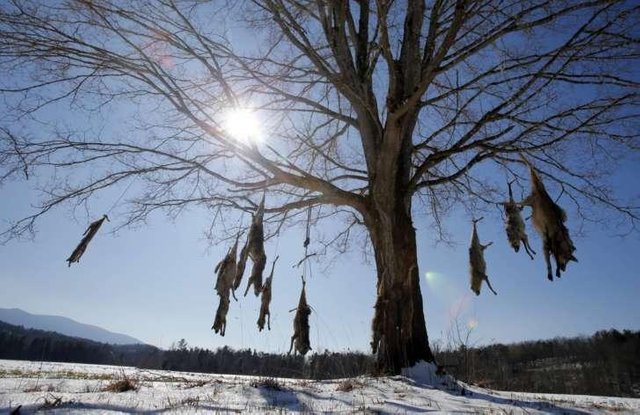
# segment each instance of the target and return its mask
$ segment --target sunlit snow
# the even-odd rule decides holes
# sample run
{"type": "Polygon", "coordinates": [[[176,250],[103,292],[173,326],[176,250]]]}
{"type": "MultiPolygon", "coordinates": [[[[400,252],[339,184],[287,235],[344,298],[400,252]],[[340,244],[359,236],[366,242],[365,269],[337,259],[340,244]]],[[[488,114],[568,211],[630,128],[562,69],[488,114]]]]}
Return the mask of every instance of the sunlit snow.
{"type": "Polygon", "coordinates": [[[140,412],[187,413],[283,413],[292,412],[315,413],[486,413],[530,414],[551,413],[579,414],[588,413],[639,413],[640,399],[505,392],[497,392],[464,384],[447,376],[437,375],[435,366],[423,362],[395,377],[363,377],[322,381],[162,371],[113,366],[0,360],[0,413],[8,413],[19,407],[21,414],[43,411],[50,413],[136,413],[140,412]],[[136,382],[137,389],[125,392],[109,392],[104,390],[123,377],[136,382]]]}

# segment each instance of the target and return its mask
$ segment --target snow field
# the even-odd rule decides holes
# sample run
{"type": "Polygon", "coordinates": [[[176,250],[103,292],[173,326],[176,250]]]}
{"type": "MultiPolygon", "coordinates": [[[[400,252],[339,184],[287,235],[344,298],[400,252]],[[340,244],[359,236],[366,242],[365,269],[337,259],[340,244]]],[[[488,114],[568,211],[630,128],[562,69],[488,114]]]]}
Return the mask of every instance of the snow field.
{"type": "Polygon", "coordinates": [[[458,382],[447,376],[436,376],[433,365],[422,363],[403,372],[403,376],[387,377],[362,377],[324,381],[147,370],[127,367],[63,363],[15,361],[0,360],[0,413],[9,413],[20,405],[20,414],[40,412],[55,414],[80,413],[104,414],[127,413],[350,413],[456,413],[523,414],[557,413],[568,414],[603,413],[640,413],[640,399],[491,391],[458,382]],[[135,389],[117,393],[121,385],[130,386],[135,389]]]}

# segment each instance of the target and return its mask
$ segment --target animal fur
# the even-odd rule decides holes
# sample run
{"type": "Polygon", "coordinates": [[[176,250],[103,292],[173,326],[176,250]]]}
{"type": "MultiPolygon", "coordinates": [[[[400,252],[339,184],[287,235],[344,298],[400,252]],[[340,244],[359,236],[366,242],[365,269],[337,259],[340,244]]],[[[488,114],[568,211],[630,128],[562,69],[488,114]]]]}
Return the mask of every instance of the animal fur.
{"type": "Polygon", "coordinates": [[[290,349],[288,353],[291,353],[292,349],[295,347],[296,352],[304,356],[311,349],[309,337],[309,317],[311,310],[306,299],[305,284],[304,281],[299,301],[294,319],[294,333],[291,339],[290,349]]]}
{"type": "MultiPolygon", "coordinates": [[[[251,227],[248,236],[246,246],[246,255],[253,261],[253,265],[251,273],[244,295],[246,296],[252,284],[254,288],[254,293],[257,297],[262,289],[262,279],[267,260],[264,248],[264,230],[263,226],[264,206],[264,197],[253,217],[251,227]]],[[[238,273],[235,278],[238,279],[238,273]]],[[[243,277],[240,275],[240,279],[243,277]]]]}
{"type": "Polygon", "coordinates": [[[236,241],[225,257],[216,267],[214,271],[217,273],[217,277],[215,289],[220,296],[224,295],[228,296],[228,292],[232,289],[236,272],[236,262],[238,241],[236,238],[236,241]]]}
{"type": "Polygon", "coordinates": [[[230,300],[228,295],[226,296],[220,296],[220,300],[218,308],[216,314],[213,326],[212,327],[215,333],[220,333],[221,337],[225,335],[226,325],[226,316],[228,312],[229,308],[230,300]]]}
{"type": "Polygon", "coordinates": [[[215,332],[224,336],[226,327],[226,316],[228,312],[230,303],[230,296],[236,273],[236,261],[238,241],[240,234],[234,244],[229,250],[227,254],[222,261],[218,263],[214,271],[217,273],[217,276],[215,288],[220,299],[214,322],[212,328],[215,332]]]}
{"type": "Polygon", "coordinates": [[[514,201],[511,186],[512,182],[508,182],[509,197],[509,201],[503,203],[506,215],[505,228],[509,242],[514,250],[518,253],[521,241],[526,252],[533,261],[535,252],[530,246],[528,241],[528,237],[526,233],[524,220],[522,218],[521,213],[523,206],[519,205],[514,201]]]}
{"type": "Polygon", "coordinates": [[[270,330],[270,312],[269,308],[272,297],[272,283],[275,264],[279,257],[276,257],[272,265],[271,273],[263,286],[261,296],[261,305],[259,317],[257,324],[260,332],[264,329],[265,321],[266,320],[268,330],[270,330]]]}
{"type": "Polygon", "coordinates": [[[555,274],[557,278],[561,278],[561,271],[565,271],[569,261],[578,261],[573,254],[576,249],[570,237],[568,230],[564,224],[566,220],[566,214],[563,209],[556,204],[551,198],[547,192],[543,183],[533,166],[523,157],[522,158],[529,167],[531,178],[531,184],[532,190],[530,195],[521,204],[530,206],[532,209],[532,217],[534,226],[542,239],[548,279],[553,281],[552,269],[550,260],[550,256],[553,255],[556,265],[556,270],[555,274]]]}
{"type": "Polygon", "coordinates": [[[473,221],[473,228],[470,247],[469,249],[470,265],[470,281],[471,289],[476,295],[480,295],[481,286],[483,281],[486,281],[488,287],[496,296],[497,294],[492,287],[486,274],[486,263],[484,259],[484,250],[493,243],[491,242],[485,245],[481,244],[478,237],[476,223],[483,219],[481,218],[473,221]]]}
{"type": "MultiPolygon", "coordinates": [[[[246,265],[247,260],[248,256],[248,247],[246,242],[241,251],[238,260],[236,269],[236,273],[233,285],[233,291],[237,290],[240,286],[246,265]]],[[[235,293],[234,296],[235,298],[235,293]]]]}
{"type": "Polygon", "coordinates": [[[87,247],[102,225],[105,220],[109,221],[108,217],[105,213],[102,218],[91,223],[86,230],[82,239],[67,260],[68,263],[69,268],[73,262],[78,263],[80,259],[84,253],[87,247]]]}

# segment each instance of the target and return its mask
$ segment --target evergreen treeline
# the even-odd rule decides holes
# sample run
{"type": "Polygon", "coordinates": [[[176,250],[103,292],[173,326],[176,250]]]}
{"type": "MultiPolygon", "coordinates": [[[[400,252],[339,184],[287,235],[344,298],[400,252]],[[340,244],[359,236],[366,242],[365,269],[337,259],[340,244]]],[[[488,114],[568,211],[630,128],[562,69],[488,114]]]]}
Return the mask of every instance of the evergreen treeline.
{"type": "Polygon", "coordinates": [[[609,330],[596,332],[592,337],[558,338],[548,340],[532,341],[506,345],[498,344],[481,347],[468,348],[463,345],[454,350],[442,351],[437,355],[438,363],[445,366],[446,370],[458,378],[467,382],[492,389],[546,393],[557,393],[636,397],[640,397],[640,331],[628,331],[609,330]]]}
{"type": "Polygon", "coordinates": [[[325,379],[351,377],[369,373],[373,370],[373,358],[369,355],[358,353],[337,353],[326,351],[322,353],[317,353],[305,358],[299,355],[285,355],[265,353],[248,350],[234,350],[226,346],[213,351],[195,347],[188,348],[182,340],[178,345],[163,353],[162,370],[195,371],[211,373],[232,374],[317,379],[325,379]]]}
{"type": "MultiPolygon", "coordinates": [[[[467,382],[494,389],[546,393],[561,393],[640,397],[640,332],[610,330],[601,331],[590,337],[561,338],[505,345],[501,344],[472,348],[460,346],[456,350],[437,351],[436,358],[446,371],[467,382]]],[[[133,366],[143,368],[227,374],[324,379],[349,377],[370,373],[373,369],[373,356],[361,353],[316,353],[304,358],[300,356],[263,353],[250,350],[236,350],[226,347],[213,351],[196,347],[189,347],[183,339],[167,351],[146,345],[111,345],[40,330],[28,329],[0,322],[0,359],[88,363],[133,366]]]]}
{"type": "Polygon", "coordinates": [[[29,329],[0,322],[0,359],[86,363],[133,366],[142,368],[212,373],[319,379],[326,379],[358,376],[372,371],[373,363],[371,356],[360,353],[335,353],[326,351],[320,354],[316,353],[306,358],[300,356],[263,353],[250,350],[235,350],[225,347],[213,351],[196,347],[189,347],[183,339],[169,350],[163,350],[147,345],[111,345],[35,329],[29,329]]]}

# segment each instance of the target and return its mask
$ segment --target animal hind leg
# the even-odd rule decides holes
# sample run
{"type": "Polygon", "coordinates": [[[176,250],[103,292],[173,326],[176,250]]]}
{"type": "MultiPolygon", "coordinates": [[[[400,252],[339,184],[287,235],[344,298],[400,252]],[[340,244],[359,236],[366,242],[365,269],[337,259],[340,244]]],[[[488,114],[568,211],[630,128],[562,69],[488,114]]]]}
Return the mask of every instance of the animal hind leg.
{"type": "Polygon", "coordinates": [[[484,275],[484,279],[487,284],[487,286],[494,295],[497,295],[497,293],[493,288],[490,283],[487,275],[484,275]]]}
{"type": "Polygon", "coordinates": [[[550,249],[549,244],[545,236],[545,240],[543,244],[543,248],[544,254],[547,270],[547,278],[551,281],[553,281],[553,277],[551,264],[550,257],[550,249]]]}
{"type": "Polygon", "coordinates": [[[259,250],[249,252],[249,257],[253,260],[253,265],[250,278],[249,278],[247,286],[245,290],[244,296],[246,296],[252,284],[254,288],[254,293],[257,297],[262,290],[262,276],[264,269],[266,265],[267,258],[264,252],[259,250]]]}
{"type": "Polygon", "coordinates": [[[534,259],[533,255],[537,254],[536,253],[531,247],[529,244],[528,239],[526,236],[522,238],[523,245],[527,254],[532,260],[534,259]]]}
{"type": "Polygon", "coordinates": [[[294,332],[294,335],[291,337],[290,348],[288,352],[289,355],[293,349],[294,342],[295,340],[298,336],[297,332],[294,332]]]}
{"type": "Polygon", "coordinates": [[[557,278],[561,278],[561,271],[564,271],[566,268],[566,263],[563,263],[559,262],[558,257],[555,253],[554,256],[554,257],[556,265],[556,270],[555,274],[557,278]]]}

